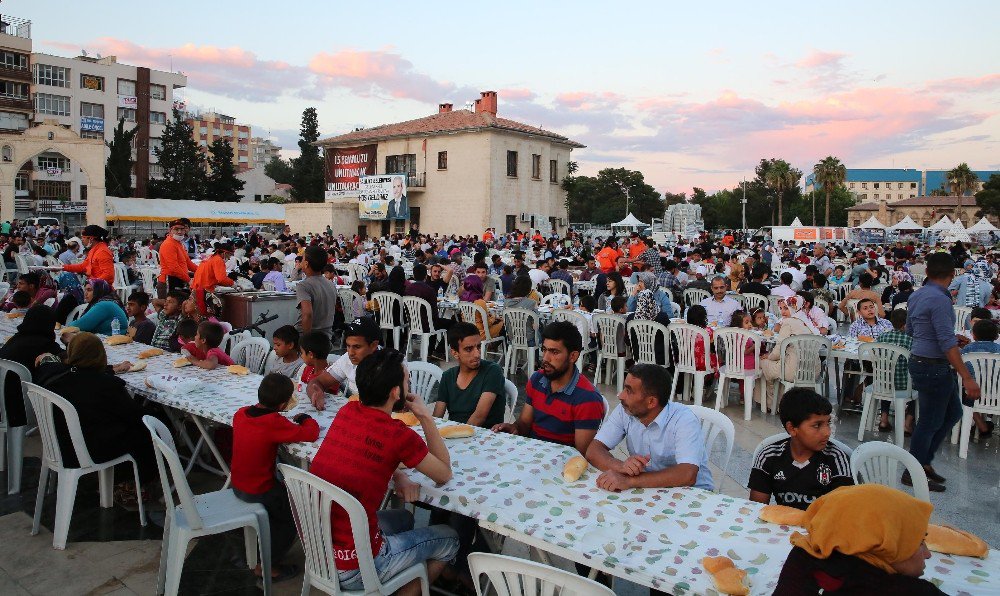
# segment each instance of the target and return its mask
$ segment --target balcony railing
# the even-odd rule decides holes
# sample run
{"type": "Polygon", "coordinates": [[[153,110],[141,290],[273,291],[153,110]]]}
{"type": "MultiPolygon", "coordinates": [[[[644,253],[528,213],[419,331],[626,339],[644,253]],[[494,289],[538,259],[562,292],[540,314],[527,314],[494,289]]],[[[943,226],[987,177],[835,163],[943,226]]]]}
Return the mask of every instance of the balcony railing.
{"type": "Polygon", "coordinates": [[[17,80],[30,83],[32,79],[31,71],[26,68],[21,68],[6,64],[0,63],[0,78],[10,80],[17,80]]]}
{"type": "Polygon", "coordinates": [[[7,15],[0,15],[0,32],[9,35],[26,39],[31,39],[31,21],[7,15]]]}
{"type": "Polygon", "coordinates": [[[30,111],[33,111],[33,104],[30,99],[19,99],[8,97],[0,97],[0,107],[11,108],[30,111]]]}
{"type": "Polygon", "coordinates": [[[426,173],[404,172],[386,172],[386,174],[405,174],[407,177],[407,188],[422,188],[426,187],[426,173]]]}

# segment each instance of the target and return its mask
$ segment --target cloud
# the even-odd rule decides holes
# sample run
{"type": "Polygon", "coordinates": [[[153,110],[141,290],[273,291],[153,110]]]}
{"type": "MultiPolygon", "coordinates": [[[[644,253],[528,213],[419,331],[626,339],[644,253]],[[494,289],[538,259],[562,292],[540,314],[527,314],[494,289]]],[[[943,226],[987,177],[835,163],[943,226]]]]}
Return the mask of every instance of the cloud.
{"type": "Polygon", "coordinates": [[[412,63],[397,53],[386,50],[369,51],[341,50],[332,53],[320,52],[314,55],[308,65],[309,71],[318,76],[320,85],[347,88],[363,96],[386,94],[394,98],[409,99],[431,103],[435,103],[458,96],[467,97],[479,97],[475,90],[445,81],[439,81],[417,70],[412,63]]]}
{"type": "Polygon", "coordinates": [[[927,84],[926,89],[930,91],[948,93],[959,93],[990,92],[1000,89],[1000,73],[996,73],[977,77],[961,77],[932,81],[927,84]]]}
{"type": "Polygon", "coordinates": [[[803,58],[794,63],[794,66],[804,69],[810,69],[823,68],[827,69],[836,68],[840,68],[842,60],[847,56],[847,54],[836,52],[826,52],[814,50],[803,58]]]}

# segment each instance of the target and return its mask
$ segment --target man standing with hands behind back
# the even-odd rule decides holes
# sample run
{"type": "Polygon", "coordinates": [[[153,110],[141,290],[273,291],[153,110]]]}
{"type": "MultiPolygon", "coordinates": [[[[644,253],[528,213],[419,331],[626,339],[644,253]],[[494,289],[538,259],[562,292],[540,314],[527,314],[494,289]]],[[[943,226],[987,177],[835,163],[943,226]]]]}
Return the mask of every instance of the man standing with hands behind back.
{"type": "MultiPolygon", "coordinates": [[[[954,425],[962,417],[962,404],[957,385],[956,372],[962,377],[964,390],[969,400],[979,400],[980,388],[962,361],[960,348],[968,343],[968,339],[955,333],[955,314],[951,295],[948,288],[954,276],[953,260],[948,253],[938,252],[927,257],[926,282],[908,298],[906,328],[913,337],[909,370],[918,401],[919,415],[911,440],[910,452],[922,465],[926,473],[930,490],[943,493],[946,479],[935,472],[931,464],[935,453],[954,425]]],[[[901,482],[910,487],[912,482],[908,472],[904,472],[901,482]]]]}

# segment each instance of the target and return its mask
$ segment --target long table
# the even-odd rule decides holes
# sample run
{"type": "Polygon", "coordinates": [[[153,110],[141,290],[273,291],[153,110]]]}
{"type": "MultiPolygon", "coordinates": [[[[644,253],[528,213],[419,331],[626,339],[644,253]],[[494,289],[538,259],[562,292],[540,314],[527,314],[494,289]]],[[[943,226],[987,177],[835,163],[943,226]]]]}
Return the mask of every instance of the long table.
{"type": "MultiPolygon", "coordinates": [[[[675,594],[715,594],[711,581],[700,565],[704,556],[726,555],[748,572],[753,594],[771,594],[790,548],[789,537],[797,528],[764,523],[757,516],[761,504],[694,488],[638,489],[613,494],[596,487],[597,470],[590,468],[577,483],[565,483],[560,476],[564,462],[576,453],[572,448],[479,429],[473,437],[447,441],[455,477],[440,487],[413,470],[408,474],[421,485],[421,502],[479,519],[482,526],[561,557],[601,569],[613,575],[675,594]]],[[[220,369],[209,371],[190,366],[179,369],[171,367],[177,355],[165,355],[149,359],[146,371],[121,375],[131,390],[161,404],[207,420],[229,425],[238,408],[255,403],[260,375],[237,376],[220,369]],[[193,391],[172,393],[150,389],[145,381],[149,375],[164,375],[195,382],[193,391]]],[[[925,576],[948,593],[980,594],[994,590],[989,584],[1000,581],[1000,560],[995,556],[985,560],[932,553],[925,576]]],[[[306,412],[318,420],[322,432],[319,441],[288,445],[290,454],[309,461],[315,454],[338,409],[347,402],[341,397],[328,396],[326,410],[318,412],[304,399],[288,415],[306,412]]],[[[107,347],[110,362],[134,361],[146,345],[134,343],[107,347]]],[[[0,321],[0,337],[9,336],[11,323],[0,321]]]]}

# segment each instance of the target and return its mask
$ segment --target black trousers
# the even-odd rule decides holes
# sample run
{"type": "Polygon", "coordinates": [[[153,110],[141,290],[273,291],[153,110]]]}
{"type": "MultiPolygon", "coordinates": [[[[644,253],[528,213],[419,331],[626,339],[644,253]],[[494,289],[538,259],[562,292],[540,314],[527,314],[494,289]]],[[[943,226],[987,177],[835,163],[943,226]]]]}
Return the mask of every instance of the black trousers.
{"type": "Polygon", "coordinates": [[[233,490],[236,496],[244,502],[262,504],[267,511],[269,520],[272,563],[280,562],[297,538],[297,533],[286,489],[282,482],[276,480],[275,485],[267,492],[260,494],[250,494],[235,488],[233,490]]]}

